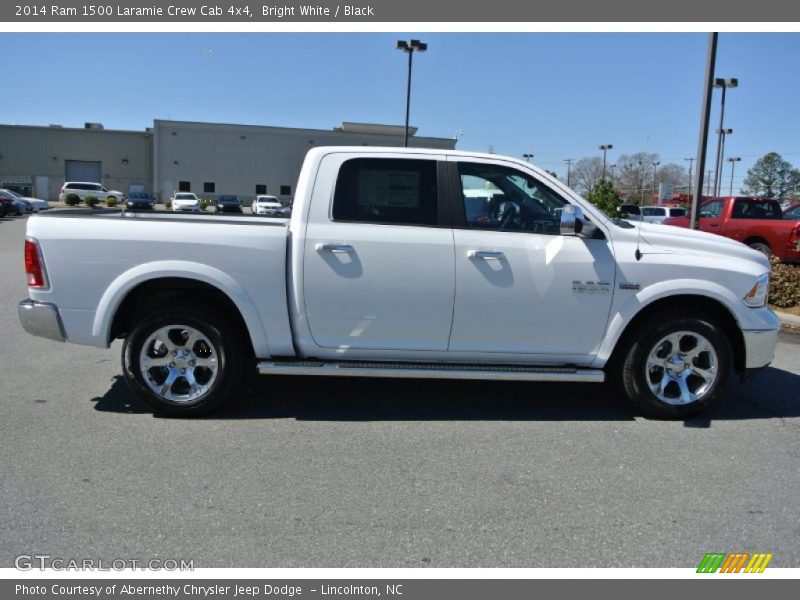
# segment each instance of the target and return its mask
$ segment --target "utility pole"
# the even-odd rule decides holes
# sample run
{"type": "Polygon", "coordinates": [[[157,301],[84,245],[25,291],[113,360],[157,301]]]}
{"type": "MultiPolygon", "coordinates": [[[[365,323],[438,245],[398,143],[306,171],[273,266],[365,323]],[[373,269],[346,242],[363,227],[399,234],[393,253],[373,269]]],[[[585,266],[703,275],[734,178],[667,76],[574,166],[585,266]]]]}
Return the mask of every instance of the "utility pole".
{"type": "Polygon", "coordinates": [[[571,165],[571,163],[576,159],[570,158],[568,159],[564,159],[564,161],[567,165],[568,172],[567,173],[567,187],[571,187],[570,183],[571,165]]]}
{"type": "Polygon", "coordinates": [[[692,193],[692,173],[693,163],[695,159],[694,157],[690,157],[683,160],[689,161],[689,173],[688,177],[689,183],[688,190],[688,194],[691,201],[692,193]]]}
{"type": "Polygon", "coordinates": [[[711,178],[712,171],[710,169],[707,173],[707,175],[706,196],[711,196],[710,192],[711,178]]]}

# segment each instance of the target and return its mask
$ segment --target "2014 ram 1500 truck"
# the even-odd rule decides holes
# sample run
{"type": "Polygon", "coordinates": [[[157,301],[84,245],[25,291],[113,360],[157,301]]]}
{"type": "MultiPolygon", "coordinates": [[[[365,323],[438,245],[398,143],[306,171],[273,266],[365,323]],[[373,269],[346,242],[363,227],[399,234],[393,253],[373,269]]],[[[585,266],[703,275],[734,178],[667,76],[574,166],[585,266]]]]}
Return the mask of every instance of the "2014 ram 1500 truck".
{"type": "Polygon", "coordinates": [[[720,396],[732,372],[743,375],[772,361],[780,322],[766,306],[769,266],[765,256],[739,243],[702,232],[611,219],[546,172],[515,159],[466,152],[415,149],[330,147],[310,150],[302,167],[291,220],[161,213],[51,212],[29,218],[25,251],[29,296],[18,305],[23,328],[35,335],[103,348],[123,337],[123,372],[131,391],[157,411],[178,415],[200,414],[234,397],[250,373],[276,374],[601,382],[610,377],[639,409],[649,416],[681,418],[703,409],[720,396]]]}

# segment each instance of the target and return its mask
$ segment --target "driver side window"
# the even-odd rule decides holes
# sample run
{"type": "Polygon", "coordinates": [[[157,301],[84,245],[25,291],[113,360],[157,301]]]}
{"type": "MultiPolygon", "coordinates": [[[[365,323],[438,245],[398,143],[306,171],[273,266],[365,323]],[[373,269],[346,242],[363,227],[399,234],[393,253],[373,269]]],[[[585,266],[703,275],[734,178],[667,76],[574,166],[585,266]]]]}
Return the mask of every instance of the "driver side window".
{"type": "Polygon", "coordinates": [[[722,201],[712,201],[703,206],[698,216],[700,217],[715,218],[720,216],[722,208],[722,201]]]}
{"type": "Polygon", "coordinates": [[[469,228],[510,231],[526,231],[547,234],[558,234],[561,211],[566,201],[528,174],[504,166],[489,164],[460,162],[458,167],[462,191],[466,223],[469,228]]]}

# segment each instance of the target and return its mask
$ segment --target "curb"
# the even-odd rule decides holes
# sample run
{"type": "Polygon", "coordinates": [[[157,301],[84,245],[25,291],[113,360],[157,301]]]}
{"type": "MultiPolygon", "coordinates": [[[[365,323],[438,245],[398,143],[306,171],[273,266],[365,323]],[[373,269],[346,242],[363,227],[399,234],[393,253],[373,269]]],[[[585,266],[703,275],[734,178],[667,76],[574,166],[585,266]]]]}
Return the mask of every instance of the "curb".
{"type": "Polygon", "coordinates": [[[781,321],[781,331],[785,333],[800,335],[800,316],[793,315],[788,313],[781,312],[773,309],[773,311],[781,321]]]}

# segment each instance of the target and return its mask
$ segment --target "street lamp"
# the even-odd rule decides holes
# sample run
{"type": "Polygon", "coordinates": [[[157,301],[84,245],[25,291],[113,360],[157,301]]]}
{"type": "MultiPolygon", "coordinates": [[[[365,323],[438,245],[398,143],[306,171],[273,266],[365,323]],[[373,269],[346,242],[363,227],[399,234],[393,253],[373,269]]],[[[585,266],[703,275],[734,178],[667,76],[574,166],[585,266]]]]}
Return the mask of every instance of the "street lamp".
{"type": "Polygon", "coordinates": [[[642,169],[643,163],[642,159],[637,161],[638,167],[638,171],[639,171],[638,175],[640,175],[640,206],[644,206],[644,180],[646,175],[644,169],[642,169]]]}
{"type": "MultiPolygon", "coordinates": [[[[661,162],[655,161],[652,164],[654,169],[653,174],[653,196],[657,195],[656,194],[656,188],[657,168],[660,163],[661,162]]],[[[651,204],[655,204],[656,202],[651,198],[651,204]]]]}
{"type": "Polygon", "coordinates": [[[727,136],[733,134],[733,129],[729,128],[724,128],[717,131],[721,138],[721,141],[719,155],[719,167],[715,175],[715,188],[719,196],[722,192],[721,186],[722,184],[722,170],[724,158],[724,151],[726,139],[727,136]]]}
{"type": "Polygon", "coordinates": [[[605,144],[599,146],[599,149],[603,151],[603,174],[602,179],[605,180],[606,162],[606,155],[607,151],[613,148],[613,144],[605,144]]]}
{"type": "Polygon", "coordinates": [[[570,183],[571,165],[571,164],[575,159],[571,158],[570,159],[566,159],[562,160],[567,164],[567,187],[571,187],[570,183]]]}
{"type": "Polygon", "coordinates": [[[522,156],[529,164],[534,156],[534,154],[530,153],[523,153],[522,156]]]}
{"type": "MultiPolygon", "coordinates": [[[[723,135],[721,132],[724,126],[724,118],[726,91],[729,88],[733,88],[738,87],[738,79],[734,78],[715,78],[714,83],[714,88],[721,88],[722,92],[721,97],[721,104],[720,119],[718,131],[718,143],[716,163],[716,173],[720,174],[722,166],[722,153],[723,135]]],[[[718,178],[719,184],[715,183],[714,195],[719,195],[719,186],[721,183],[721,178],[718,178]]]]}
{"type": "Polygon", "coordinates": [[[404,147],[408,147],[409,122],[410,106],[411,85],[412,65],[413,52],[423,52],[427,51],[427,44],[413,39],[407,42],[402,40],[396,41],[396,49],[406,52],[408,56],[407,96],[405,124],[404,137],[404,147]]]}
{"type": "Polygon", "coordinates": [[[731,171],[730,190],[729,195],[733,197],[733,191],[734,171],[735,163],[741,161],[741,157],[731,157],[726,160],[731,163],[731,171]]]}

